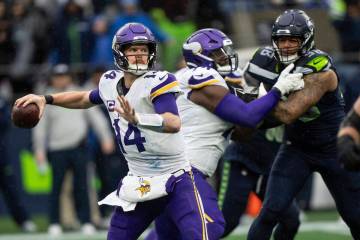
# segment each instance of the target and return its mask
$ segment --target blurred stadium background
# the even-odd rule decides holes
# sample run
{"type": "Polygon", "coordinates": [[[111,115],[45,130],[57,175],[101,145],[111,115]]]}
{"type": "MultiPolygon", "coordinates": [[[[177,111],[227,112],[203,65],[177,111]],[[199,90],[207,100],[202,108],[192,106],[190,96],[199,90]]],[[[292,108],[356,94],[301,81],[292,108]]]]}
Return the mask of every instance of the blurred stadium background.
{"type": "MultiPolygon", "coordinates": [[[[276,16],[286,8],[299,8],[305,10],[315,21],[316,46],[332,55],[341,78],[344,95],[348,109],[360,91],[359,77],[360,47],[360,0],[176,0],[161,0],[157,1],[139,0],[0,0],[0,96],[12,103],[16,97],[35,91],[41,93],[47,84],[51,67],[59,63],[65,63],[69,65],[77,83],[81,86],[85,84],[94,68],[101,66],[113,68],[111,52],[111,41],[116,29],[130,19],[141,19],[151,26],[160,44],[157,67],[170,71],[175,71],[182,65],[181,52],[182,42],[196,29],[207,27],[219,28],[232,38],[240,58],[241,68],[259,46],[270,44],[271,26],[276,16]]],[[[12,220],[2,197],[0,197],[0,239],[48,239],[46,232],[48,224],[47,214],[48,204],[47,197],[51,187],[51,171],[39,172],[32,152],[31,131],[15,128],[11,126],[4,141],[7,148],[7,155],[18,179],[23,203],[38,227],[38,233],[28,234],[21,234],[21,229],[12,220]]],[[[350,240],[349,231],[341,222],[334,208],[334,203],[319,176],[315,174],[300,200],[305,214],[298,240],[305,239],[350,240]]],[[[76,231],[77,225],[72,208],[72,202],[65,196],[72,191],[65,188],[66,195],[62,197],[61,219],[67,233],[56,239],[105,239],[106,233],[103,229],[92,236],[83,237],[76,231]]],[[[99,221],[99,211],[96,204],[96,190],[100,185],[95,173],[94,164],[90,164],[89,173],[92,219],[95,223],[99,221]]],[[[237,228],[234,234],[226,239],[244,239],[248,224],[244,224],[237,228]]]]}

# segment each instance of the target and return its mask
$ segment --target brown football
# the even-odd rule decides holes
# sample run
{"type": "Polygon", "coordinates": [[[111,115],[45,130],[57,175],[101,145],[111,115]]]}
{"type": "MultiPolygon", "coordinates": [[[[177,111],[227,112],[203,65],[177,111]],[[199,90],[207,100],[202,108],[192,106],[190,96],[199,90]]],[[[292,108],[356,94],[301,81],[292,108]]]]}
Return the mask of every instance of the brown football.
{"type": "Polygon", "coordinates": [[[39,121],[39,108],[35,103],[31,103],[24,107],[20,106],[20,107],[14,105],[12,109],[12,112],[11,117],[14,124],[16,126],[20,128],[32,128],[36,126],[39,121]]]}

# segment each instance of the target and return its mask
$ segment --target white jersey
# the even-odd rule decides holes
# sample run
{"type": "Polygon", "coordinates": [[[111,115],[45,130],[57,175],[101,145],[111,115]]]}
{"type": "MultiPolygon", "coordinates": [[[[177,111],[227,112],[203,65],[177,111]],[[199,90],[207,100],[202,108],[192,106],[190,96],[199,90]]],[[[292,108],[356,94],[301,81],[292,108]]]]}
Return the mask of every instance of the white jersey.
{"type": "Polygon", "coordinates": [[[192,166],[198,169],[206,175],[211,176],[215,171],[219,161],[229,141],[228,137],[230,134],[233,124],[224,121],[203,107],[194,103],[187,98],[193,89],[197,89],[211,85],[219,85],[228,88],[226,83],[222,76],[218,72],[213,69],[199,67],[197,68],[185,68],[179,71],[175,74],[177,79],[179,80],[181,89],[185,94],[179,97],[177,102],[182,122],[182,131],[184,135],[186,144],[186,156],[190,161],[192,166]]]}
{"type": "MultiPolygon", "coordinates": [[[[116,136],[119,146],[127,161],[131,173],[141,176],[152,176],[169,173],[185,168],[189,168],[190,164],[185,158],[184,150],[185,146],[184,140],[181,133],[162,133],[138,126],[131,125],[115,111],[114,107],[119,105],[117,98],[118,94],[117,87],[118,82],[123,80],[123,71],[107,71],[101,78],[99,85],[100,96],[107,108],[116,136]]],[[[174,75],[164,71],[160,72],[150,71],[139,77],[135,80],[129,90],[124,96],[129,102],[136,112],[140,113],[155,114],[152,100],[159,95],[170,92],[179,93],[180,89],[174,75]]]]}

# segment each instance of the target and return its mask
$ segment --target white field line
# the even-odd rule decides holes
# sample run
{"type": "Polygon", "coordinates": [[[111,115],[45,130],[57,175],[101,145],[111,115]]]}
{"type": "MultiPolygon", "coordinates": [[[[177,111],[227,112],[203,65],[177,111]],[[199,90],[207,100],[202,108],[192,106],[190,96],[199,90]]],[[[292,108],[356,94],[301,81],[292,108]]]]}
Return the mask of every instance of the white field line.
{"type": "MultiPolygon", "coordinates": [[[[94,239],[106,239],[106,235],[107,235],[106,231],[100,231],[95,234],[90,236],[84,235],[79,232],[68,233],[64,233],[63,235],[55,237],[50,237],[47,233],[31,234],[0,234],[0,240],[80,240],[85,239],[89,240],[94,239]]],[[[350,236],[349,230],[345,224],[340,223],[337,221],[319,221],[315,222],[305,222],[301,224],[299,232],[305,232],[318,231],[326,233],[334,233],[334,234],[350,236]]],[[[250,226],[248,225],[243,225],[236,228],[232,235],[243,235],[247,233],[250,226]]],[[[142,237],[147,236],[148,230],[142,234],[142,237]]]]}

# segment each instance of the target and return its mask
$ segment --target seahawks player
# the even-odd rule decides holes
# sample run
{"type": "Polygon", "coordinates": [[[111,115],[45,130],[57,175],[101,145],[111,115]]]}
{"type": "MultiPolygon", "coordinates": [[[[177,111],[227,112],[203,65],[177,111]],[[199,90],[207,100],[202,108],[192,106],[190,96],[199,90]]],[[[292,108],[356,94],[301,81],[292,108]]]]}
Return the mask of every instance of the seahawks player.
{"type": "Polygon", "coordinates": [[[340,162],[344,167],[346,169],[352,171],[360,171],[360,96],[356,101],[352,109],[347,115],[343,121],[340,130],[338,134],[338,153],[340,162]]]}
{"type": "MultiPolygon", "coordinates": [[[[219,239],[223,232],[225,223],[221,212],[218,207],[216,194],[205,178],[212,176],[217,167],[219,159],[223,153],[234,125],[239,125],[254,128],[259,124],[262,119],[276,104],[280,100],[280,96],[302,88],[302,74],[288,74],[292,66],[290,66],[282,72],[279,82],[265,96],[247,104],[239,98],[230,93],[227,85],[222,75],[226,75],[237,69],[237,55],[232,52],[232,42],[223,32],[211,28],[198,30],[189,37],[183,45],[183,55],[188,67],[179,71],[176,75],[185,94],[179,97],[178,102],[182,124],[182,130],[186,144],[186,155],[192,165],[197,188],[202,198],[209,235],[209,239],[219,239]]],[[[156,222],[156,231],[149,239],[154,239],[156,234],[158,239],[175,239],[176,234],[173,222],[169,220],[167,215],[163,214],[156,222]]]]}
{"type": "Polygon", "coordinates": [[[277,221],[293,200],[309,176],[314,171],[318,171],[321,175],[335,200],[338,211],[349,227],[354,238],[360,240],[360,175],[351,173],[343,169],[337,161],[336,137],[339,126],[344,116],[344,104],[339,88],[339,81],[330,56],[324,52],[315,48],[314,37],[314,26],[312,21],[304,11],[298,10],[287,10],[278,17],[273,26],[271,39],[274,46],[261,48],[257,51],[251,60],[245,73],[245,79],[255,87],[262,81],[267,89],[276,84],[280,71],[293,62],[296,66],[293,72],[304,73],[305,88],[289,95],[287,100],[279,102],[271,114],[279,121],[286,124],[285,131],[285,141],[280,148],[271,171],[263,205],[260,214],[253,223],[249,231],[248,239],[252,240],[259,239],[270,239],[272,231],[277,221]]]}
{"type": "Polygon", "coordinates": [[[66,92],[43,96],[29,94],[15,101],[17,106],[26,105],[33,102],[40,107],[40,117],[47,103],[68,108],[86,108],[99,104],[105,104],[107,108],[120,148],[126,158],[130,170],[127,176],[120,181],[119,188],[104,199],[101,203],[117,206],[112,217],[107,239],[137,239],[148,226],[160,213],[165,211],[176,224],[181,238],[203,240],[207,239],[207,235],[201,201],[193,182],[189,161],[185,159],[183,137],[179,131],[181,125],[176,102],[176,97],[180,90],[173,74],[163,71],[151,71],[155,61],[156,53],[156,43],[152,33],[144,25],[137,23],[128,23],[118,30],[114,37],[112,47],[116,66],[121,70],[108,70],[101,78],[98,89],[80,92],[66,92]]]}
{"type": "MultiPolygon", "coordinates": [[[[222,172],[219,195],[219,205],[222,211],[226,223],[223,238],[230,234],[237,226],[241,217],[245,212],[249,197],[250,192],[254,192],[263,201],[267,182],[271,166],[281,143],[283,134],[283,126],[278,127],[269,129],[260,129],[256,131],[252,130],[245,139],[242,135],[240,141],[233,141],[226,149],[222,157],[222,172]]],[[[274,231],[274,239],[294,239],[300,224],[298,208],[294,202],[279,220],[279,224],[274,231]]],[[[227,83],[231,92],[246,101],[251,101],[259,95],[248,91],[249,86],[244,83],[243,75],[240,71],[236,71],[225,77],[227,83]]],[[[250,131],[250,128],[245,131],[250,131]]]]}

